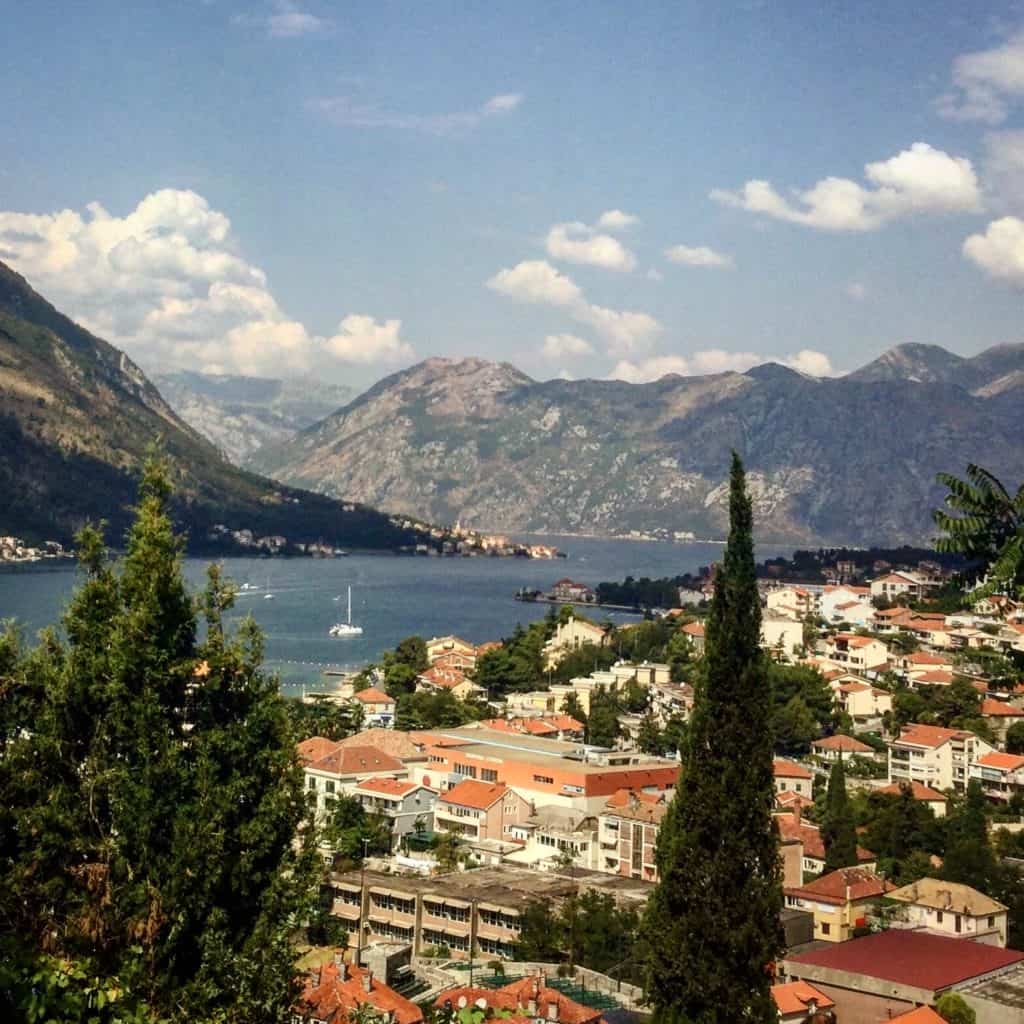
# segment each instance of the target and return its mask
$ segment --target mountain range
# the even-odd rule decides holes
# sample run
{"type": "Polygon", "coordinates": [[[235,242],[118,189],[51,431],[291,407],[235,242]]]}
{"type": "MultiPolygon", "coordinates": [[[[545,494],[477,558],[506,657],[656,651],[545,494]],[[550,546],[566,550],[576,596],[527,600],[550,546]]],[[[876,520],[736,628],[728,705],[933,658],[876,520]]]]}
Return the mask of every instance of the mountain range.
{"type": "Polygon", "coordinates": [[[847,376],[818,379],[770,362],[747,371],[690,377],[671,375],[644,385],[611,380],[534,381],[511,365],[476,359],[432,359],[388,377],[342,408],[283,443],[258,449],[249,464],[289,484],[369,503],[386,510],[508,531],[722,537],[727,522],[727,470],[731,448],[745,458],[762,541],[857,544],[919,542],[931,537],[931,512],[946,492],[935,480],[938,472],[961,473],[968,462],[979,462],[1015,485],[1024,475],[1024,345],[1006,345],[964,359],[936,346],[902,345],[847,376]]]}
{"type": "Polygon", "coordinates": [[[125,354],[60,313],[12,269],[0,261],[0,532],[35,541],[52,539],[66,543],[86,520],[109,522],[108,537],[116,546],[130,520],[141,463],[153,442],[159,439],[168,460],[175,488],[175,513],[194,549],[229,549],[238,542],[216,526],[260,536],[283,536],[293,543],[324,542],[331,545],[391,548],[421,540],[421,532],[368,507],[285,486],[230,464],[213,444],[180,419],[149,379],[125,354]]]}

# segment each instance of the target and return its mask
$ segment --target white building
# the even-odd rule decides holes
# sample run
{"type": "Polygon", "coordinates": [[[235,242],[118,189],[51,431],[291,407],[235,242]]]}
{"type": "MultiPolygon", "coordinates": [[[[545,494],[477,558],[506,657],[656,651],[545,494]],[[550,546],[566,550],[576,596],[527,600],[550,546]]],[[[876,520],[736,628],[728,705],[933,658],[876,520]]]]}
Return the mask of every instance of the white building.
{"type": "Polygon", "coordinates": [[[966,789],[969,764],[995,749],[971,732],[913,723],[905,726],[898,738],[889,743],[888,772],[890,782],[919,782],[933,789],[962,791],[966,789]]]}

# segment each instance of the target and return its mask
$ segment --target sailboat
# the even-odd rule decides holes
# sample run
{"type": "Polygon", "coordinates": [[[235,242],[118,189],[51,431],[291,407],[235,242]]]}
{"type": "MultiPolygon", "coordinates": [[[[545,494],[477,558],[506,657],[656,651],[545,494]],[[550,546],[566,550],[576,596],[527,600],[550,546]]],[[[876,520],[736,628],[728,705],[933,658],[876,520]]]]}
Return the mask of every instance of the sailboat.
{"type": "Polygon", "coordinates": [[[268,574],[267,581],[267,591],[264,595],[263,600],[274,600],[274,595],[270,591],[270,578],[268,574]]]}
{"type": "Polygon", "coordinates": [[[346,622],[338,623],[329,628],[329,635],[333,637],[341,637],[362,635],[363,632],[362,627],[352,624],[351,603],[351,586],[348,587],[348,603],[347,618],[346,622]]]}

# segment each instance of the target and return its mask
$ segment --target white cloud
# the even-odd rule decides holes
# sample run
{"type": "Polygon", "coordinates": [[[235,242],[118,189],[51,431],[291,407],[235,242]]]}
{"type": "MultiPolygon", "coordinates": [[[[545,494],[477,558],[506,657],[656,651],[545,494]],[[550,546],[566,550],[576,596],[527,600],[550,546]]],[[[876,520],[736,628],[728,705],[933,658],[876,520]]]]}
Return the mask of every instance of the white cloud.
{"type": "Polygon", "coordinates": [[[734,265],[732,257],[705,246],[691,247],[679,244],[669,248],[665,252],[666,258],[670,261],[677,264],[694,267],[729,269],[734,265]]]}
{"type": "Polygon", "coordinates": [[[576,358],[594,355],[593,346],[586,340],[570,333],[547,335],[542,348],[542,353],[545,359],[555,362],[568,358],[576,358]]]}
{"type": "Polygon", "coordinates": [[[1024,213],[1024,131],[989,132],[985,138],[986,155],[983,167],[985,188],[991,205],[1000,210],[1015,213],[1024,213]]]}
{"type": "Polygon", "coordinates": [[[334,124],[345,127],[389,129],[403,131],[414,131],[439,136],[446,136],[473,130],[486,120],[507,115],[518,108],[523,100],[522,94],[510,93],[493,96],[475,109],[435,114],[409,114],[387,111],[371,105],[357,103],[349,96],[327,97],[311,101],[311,108],[327,117],[334,124]]]}
{"type": "Polygon", "coordinates": [[[321,34],[330,29],[332,24],[329,20],[302,9],[299,5],[285,0],[277,0],[269,13],[263,14],[252,13],[236,15],[233,20],[236,24],[260,28],[271,38],[282,39],[321,34]]]}
{"type": "Polygon", "coordinates": [[[967,238],[962,246],[964,255],[992,277],[1006,281],[1018,287],[1024,287],[1024,221],[1015,217],[1004,217],[990,223],[983,234],[976,234],[967,238]]]}
{"type": "Polygon", "coordinates": [[[617,311],[589,303],[578,285],[544,260],[521,261],[513,268],[501,270],[486,282],[488,288],[519,301],[562,308],[576,321],[594,328],[607,341],[610,353],[624,355],[645,349],[662,329],[660,323],[649,314],[629,311],[617,311]]]}
{"type": "Polygon", "coordinates": [[[632,271],[636,264],[635,256],[611,235],[597,233],[585,224],[578,222],[568,222],[553,225],[546,238],[546,250],[552,258],[579,264],[586,264],[623,272],[632,271]]]}
{"type": "Polygon", "coordinates": [[[953,63],[953,90],[939,97],[937,107],[940,114],[948,119],[998,124],[1005,120],[1014,101],[1024,97],[1024,31],[1020,31],[997,47],[958,56],[953,63]]]}
{"type": "Polygon", "coordinates": [[[601,214],[597,222],[597,227],[607,230],[614,231],[626,230],[638,224],[640,219],[635,216],[618,209],[612,209],[601,214]]]}
{"type": "Polygon", "coordinates": [[[865,165],[865,176],[871,188],[849,179],[832,177],[823,179],[806,191],[792,190],[792,201],[779,194],[768,181],[750,180],[738,191],[715,189],[709,194],[716,201],[752,212],[817,229],[840,231],[869,231],[902,217],[928,213],[975,212],[981,209],[981,198],[976,174],[969,159],[952,156],[923,142],[918,142],[890,159],[865,165]]]}
{"type": "Polygon", "coordinates": [[[242,256],[228,218],[195,192],[167,189],[149,194],[125,217],[116,217],[97,203],[89,204],[83,214],[69,209],[43,215],[0,211],[0,257],[9,262],[54,303],[90,329],[127,350],[143,364],[280,376],[326,368],[337,362],[394,362],[413,358],[412,349],[399,338],[397,319],[378,324],[369,316],[346,316],[337,334],[327,340],[310,333],[303,324],[287,316],[269,289],[265,273],[242,256]]]}
{"type": "Polygon", "coordinates": [[[867,296],[867,288],[863,283],[854,281],[849,283],[845,289],[845,294],[850,298],[856,301],[863,301],[867,296]]]}
{"type": "Polygon", "coordinates": [[[656,380],[668,374],[686,376],[732,372],[744,372],[754,366],[769,362],[776,362],[808,375],[817,377],[833,375],[834,371],[829,359],[825,354],[812,350],[805,349],[786,357],[765,356],[750,352],[730,352],[720,349],[709,349],[695,352],[688,356],[678,355],[661,355],[638,361],[620,360],[609,375],[610,379],[615,379],[638,383],[656,380]]]}

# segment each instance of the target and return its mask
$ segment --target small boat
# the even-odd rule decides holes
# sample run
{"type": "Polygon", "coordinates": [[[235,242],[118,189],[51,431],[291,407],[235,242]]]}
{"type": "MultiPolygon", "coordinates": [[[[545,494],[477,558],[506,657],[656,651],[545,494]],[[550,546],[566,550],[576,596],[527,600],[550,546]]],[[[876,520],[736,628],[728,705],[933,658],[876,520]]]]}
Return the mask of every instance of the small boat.
{"type": "Polygon", "coordinates": [[[270,591],[270,578],[268,575],[267,581],[266,592],[263,598],[265,600],[274,600],[274,595],[270,591]]]}
{"type": "Polygon", "coordinates": [[[346,622],[337,623],[329,628],[329,635],[333,637],[341,637],[362,635],[363,631],[361,626],[353,625],[351,619],[351,585],[348,588],[348,605],[347,618],[346,622]]]}

